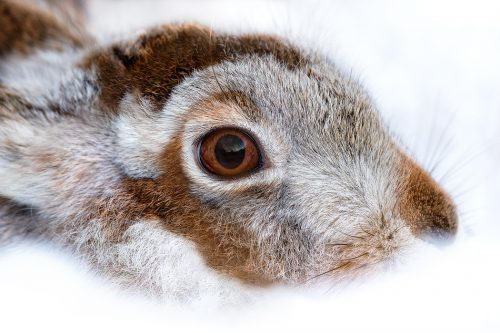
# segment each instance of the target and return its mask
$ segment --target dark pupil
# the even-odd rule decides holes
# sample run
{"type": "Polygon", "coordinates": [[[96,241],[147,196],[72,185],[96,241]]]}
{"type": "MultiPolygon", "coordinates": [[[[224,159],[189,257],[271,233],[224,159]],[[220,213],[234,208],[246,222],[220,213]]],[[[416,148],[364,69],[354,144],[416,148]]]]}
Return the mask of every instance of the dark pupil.
{"type": "Polygon", "coordinates": [[[228,134],[221,137],[218,141],[215,147],[215,153],[217,161],[224,167],[229,169],[233,169],[239,166],[243,162],[245,155],[245,143],[240,137],[233,135],[228,134]]]}

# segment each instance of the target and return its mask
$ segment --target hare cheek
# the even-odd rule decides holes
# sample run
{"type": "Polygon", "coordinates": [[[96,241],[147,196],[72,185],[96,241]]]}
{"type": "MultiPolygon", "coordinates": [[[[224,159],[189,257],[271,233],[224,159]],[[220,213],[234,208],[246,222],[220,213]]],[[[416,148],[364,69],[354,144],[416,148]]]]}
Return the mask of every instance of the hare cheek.
{"type": "MultiPolygon", "coordinates": [[[[193,243],[162,228],[159,220],[140,220],[126,230],[120,243],[113,245],[106,251],[95,251],[99,263],[105,270],[120,277],[131,277],[133,285],[139,279],[142,285],[155,294],[159,293],[168,296],[174,296],[178,299],[192,299],[199,296],[220,298],[244,296],[251,290],[234,279],[224,276],[207,266],[193,243]]],[[[103,245],[110,245],[104,241],[103,245]]]]}
{"type": "Polygon", "coordinates": [[[233,279],[227,277],[208,267],[192,242],[163,228],[160,220],[152,219],[142,219],[131,223],[121,236],[119,242],[111,242],[103,236],[106,232],[101,221],[97,219],[89,222],[85,226],[80,239],[76,239],[72,245],[79,250],[86,260],[96,265],[111,279],[120,281],[123,285],[138,289],[152,295],[159,295],[168,299],[185,300],[191,300],[196,298],[215,299],[221,301],[226,301],[240,297],[245,297],[252,289],[233,279]],[[89,242],[89,236],[94,238],[89,242]],[[136,285],[140,280],[140,286],[136,285]]]}

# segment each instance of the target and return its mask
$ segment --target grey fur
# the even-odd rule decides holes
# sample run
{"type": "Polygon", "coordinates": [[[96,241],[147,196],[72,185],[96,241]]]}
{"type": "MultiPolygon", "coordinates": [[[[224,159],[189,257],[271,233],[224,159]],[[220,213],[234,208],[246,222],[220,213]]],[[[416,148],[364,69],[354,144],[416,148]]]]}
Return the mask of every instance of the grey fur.
{"type": "Polygon", "coordinates": [[[76,65],[85,55],[85,50],[69,50],[54,55],[54,51],[40,52],[26,58],[12,57],[4,59],[0,71],[0,79],[7,87],[0,91],[0,196],[8,199],[0,209],[1,239],[30,232],[35,218],[40,236],[68,247],[92,266],[120,283],[152,293],[183,299],[198,296],[211,287],[220,298],[243,288],[238,282],[206,266],[192,243],[162,229],[156,220],[131,220],[119,241],[113,241],[103,230],[102,222],[93,215],[91,201],[113,205],[115,196],[122,195],[122,181],[126,179],[154,179],[170,170],[162,170],[160,155],[176,134],[182,138],[181,163],[191,192],[199,201],[217,209],[220,217],[210,222],[219,227],[229,220],[255,235],[260,263],[259,271],[277,281],[294,283],[307,280],[331,270],[329,277],[343,279],[381,262],[390,262],[406,248],[419,241],[401,217],[398,206],[398,195],[407,176],[401,166],[405,156],[389,134],[371,100],[357,83],[320,55],[310,54],[301,69],[291,69],[271,56],[250,55],[194,72],[174,88],[166,103],[158,113],[147,98],[132,91],[123,98],[116,114],[105,113],[99,106],[99,81],[93,69],[83,70],[76,65]],[[267,168],[246,177],[228,181],[212,177],[202,170],[193,153],[193,148],[201,137],[215,127],[242,127],[255,137],[263,147],[267,168]],[[228,103],[228,111],[223,118],[216,116],[213,110],[201,110],[196,106],[212,98],[221,93],[237,91],[245,95],[255,107],[247,109],[228,103]],[[195,274],[182,264],[186,257],[196,263],[195,274]],[[20,214],[20,207],[28,207],[35,215],[20,214]],[[33,73],[37,76],[35,84],[25,84],[33,73]],[[334,244],[348,244],[343,250],[334,244]]]}

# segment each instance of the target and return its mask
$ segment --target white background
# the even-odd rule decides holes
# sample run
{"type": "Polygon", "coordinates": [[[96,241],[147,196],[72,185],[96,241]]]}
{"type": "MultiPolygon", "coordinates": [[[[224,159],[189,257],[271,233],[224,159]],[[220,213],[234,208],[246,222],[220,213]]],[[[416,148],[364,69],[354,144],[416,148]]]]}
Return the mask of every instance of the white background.
{"type": "Polygon", "coordinates": [[[208,306],[190,310],[164,305],[152,304],[142,299],[121,296],[87,273],[82,273],[79,264],[53,249],[26,244],[11,249],[0,249],[0,331],[132,331],[149,329],[159,331],[297,331],[319,329],[326,331],[500,331],[500,176],[498,170],[500,159],[500,7],[493,1],[422,0],[418,1],[361,0],[311,1],[106,1],[92,0],[90,9],[92,30],[103,37],[118,36],[158,23],[194,20],[231,31],[272,31],[327,52],[344,68],[351,69],[373,96],[384,117],[396,134],[420,162],[429,167],[435,162],[439,162],[434,174],[456,198],[461,216],[461,234],[456,243],[449,248],[425,251],[400,272],[392,272],[369,283],[341,292],[311,295],[284,290],[270,292],[264,301],[236,309],[215,309],[208,306]]]}

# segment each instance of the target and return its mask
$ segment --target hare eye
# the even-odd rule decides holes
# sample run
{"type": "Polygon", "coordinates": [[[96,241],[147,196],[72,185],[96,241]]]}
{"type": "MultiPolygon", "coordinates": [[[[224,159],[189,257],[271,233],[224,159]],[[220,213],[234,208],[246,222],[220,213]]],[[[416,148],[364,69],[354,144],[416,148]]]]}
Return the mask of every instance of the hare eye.
{"type": "Polygon", "coordinates": [[[260,153],[254,141],[249,135],[238,129],[220,129],[209,133],[201,142],[198,154],[203,167],[208,171],[219,176],[233,177],[243,175],[256,169],[260,163],[260,153]]]}

